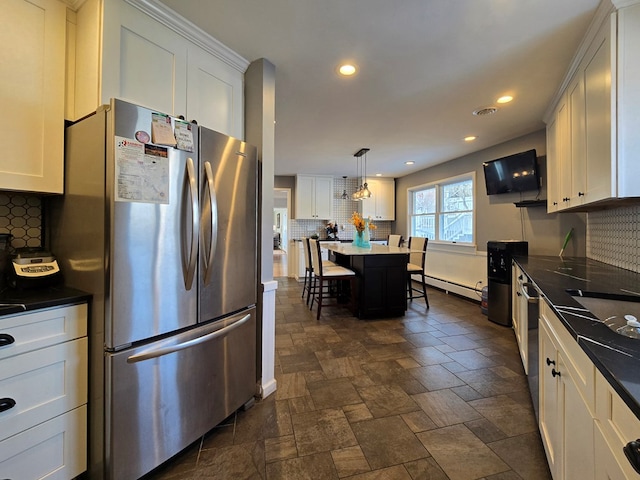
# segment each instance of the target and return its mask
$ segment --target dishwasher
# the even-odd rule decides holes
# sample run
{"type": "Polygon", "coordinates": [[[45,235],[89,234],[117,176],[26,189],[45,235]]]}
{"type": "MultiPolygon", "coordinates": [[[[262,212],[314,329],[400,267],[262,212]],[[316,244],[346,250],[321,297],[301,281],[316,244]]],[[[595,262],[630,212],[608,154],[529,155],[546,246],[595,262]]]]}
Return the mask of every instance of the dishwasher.
{"type": "Polygon", "coordinates": [[[527,359],[525,367],[526,372],[533,405],[537,420],[539,416],[539,357],[538,334],[539,302],[540,294],[534,284],[533,285],[523,272],[517,279],[517,288],[516,293],[518,305],[513,307],[520,309],[523,324],[523,328],[526,328],[526,357],[527,359]]]}

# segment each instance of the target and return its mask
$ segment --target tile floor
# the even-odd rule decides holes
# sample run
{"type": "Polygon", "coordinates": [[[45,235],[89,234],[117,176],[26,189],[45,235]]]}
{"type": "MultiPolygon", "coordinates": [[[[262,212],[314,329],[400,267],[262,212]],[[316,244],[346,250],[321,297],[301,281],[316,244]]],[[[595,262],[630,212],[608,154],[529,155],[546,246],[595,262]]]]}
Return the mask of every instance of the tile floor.
{"type": "Polygon", "coordinates": [[[302,286],[291,279],[279,278],[276,311],[276,346],[277,392],[248,410],[238,412],[149,476],[148,480],[193,479],[220,479],[313,480],[336,479],[365,480],[484,480],[551,479],[548,469],[512,330],[489,322],[475,303],[430,288],[430,308],[427,312],[423,300],[413,301],[404,317],[366,322],[349,316],[346,309],[327,307],[319,323],[300,298],[302,286]]]}

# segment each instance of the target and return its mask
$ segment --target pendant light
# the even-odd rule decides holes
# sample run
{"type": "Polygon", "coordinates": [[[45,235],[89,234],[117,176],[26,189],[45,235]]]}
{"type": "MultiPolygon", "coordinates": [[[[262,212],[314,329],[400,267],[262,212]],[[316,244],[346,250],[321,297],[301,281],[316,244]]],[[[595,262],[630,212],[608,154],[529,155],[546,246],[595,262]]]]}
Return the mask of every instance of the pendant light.
{"type": "Polygon", "coordinates": [[[342,195],[339,197],[343,200],[347,200],[351,198],[350,197],[348,193],[346,192],[347,180],[347,176],[343,176],[343,181],[344,187],[342,195]]]}
{"type": "Polygon", "coordinates": [[[364,167],[363,172],[363,183],[361,183],[359,189],[354,193],[353,198],[355,200],[362,200],[367,199],[371,197],[371,193],[368,187],[366,180],[366,154],[371,149],[367,148],[360,148],[354,155],[357,159],[359,169],[361,157],[365,156],[364,157],[363,164],[364,167]]]}
{"type": "MultiPolygon", "coordinates": [[[[356,201],[361,199],[362,185],[360,185],[360,186],[352,196],[352,200],[356,200],[356,201]]],[[[356,181],[358,182],[360,179],[360,158],[356,156],[357,164],[356,181]]]]}

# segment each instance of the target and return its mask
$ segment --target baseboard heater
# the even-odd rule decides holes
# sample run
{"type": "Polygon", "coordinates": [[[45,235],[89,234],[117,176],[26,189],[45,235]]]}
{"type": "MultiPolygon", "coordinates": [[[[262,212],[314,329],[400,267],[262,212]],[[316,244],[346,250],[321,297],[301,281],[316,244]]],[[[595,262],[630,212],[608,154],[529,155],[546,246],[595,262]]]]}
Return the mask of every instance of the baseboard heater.
{"type": "Polygon", "coordinates": [[[481,297],[481,290],[476,290],[476,288],[469,286],[426,275],[426,281],[427,285],[437,288],[446,292],[447,293],[453,293],[470,299],[480,303],[481,297]]]}

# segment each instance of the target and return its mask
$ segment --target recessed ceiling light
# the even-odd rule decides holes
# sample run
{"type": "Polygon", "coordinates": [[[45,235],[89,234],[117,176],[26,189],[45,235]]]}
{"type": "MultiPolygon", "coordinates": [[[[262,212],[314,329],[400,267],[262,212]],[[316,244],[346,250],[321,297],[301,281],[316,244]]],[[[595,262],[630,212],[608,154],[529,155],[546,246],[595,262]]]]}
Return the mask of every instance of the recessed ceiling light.
{"type": "Polygon", "coordinates": [[[383,175],[380,173],[376,173],[375,175],[376,177],[380,177],[383,175]]]}
{"type": "Polygon", "coordinates": [[[416,162],[412,161],[406,161],[405,164],[408,165],[412,165],[416,162]]]}
{"type": "Polygon", "coordinates": [[[477,136],[468,136],[464,138],[464,141],[469,142],[473,141],[477,139],[477,136]]]}
{"type": "Polygon", "coordinates": [[[513,97],[509,95],[505,95],[497,99],[497,103],[502,104],[508,103],[512,101],[513,99],[513,97]]]}
{"type": "Polygon", "coordinates": [[[340,66],[338,70],[341,75],[346,76],[351,76],[355,74],[356,72],[356,68],[354,65],[350,64],[344,64],[340,66]]]}

